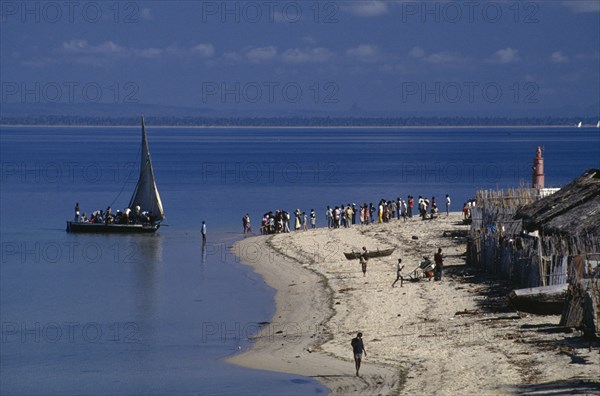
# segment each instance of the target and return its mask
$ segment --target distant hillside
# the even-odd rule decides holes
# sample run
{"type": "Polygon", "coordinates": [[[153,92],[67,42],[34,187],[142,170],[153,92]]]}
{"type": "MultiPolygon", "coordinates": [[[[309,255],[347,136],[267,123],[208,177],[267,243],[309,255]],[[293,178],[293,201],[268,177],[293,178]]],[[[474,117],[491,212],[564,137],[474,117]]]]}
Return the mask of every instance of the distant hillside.
{"type": "MultiPolygon", "coordinates": [[[[388,126],[393,127],[416,126],[507,126],[575,126],[580,120],[587,126],[596,125],[597,120],[593,118],[555,117],[531,118],[481,117],[315,117],[206,117],[174,116],[145,116],[146,124],[158,126],[217,126],[278,127],[343,127],[388,126]]],[[[29,116],[25,117],[11,116],[0,116],[0,125],[38,125],[101,126],[132,126],[139,125],[139,116],[118,117],[98,116],[29,116]]]]}
{"type": "Polygon", "coordinates": [[[533,112],[518,109],[507,114],[483,114],[474,111],[464,114],[424,111],[416,113],[410,112],[393,113],[370,111],[357,108],[336,112],[314,111],[295,109],[272,109],[235,111],[221,109],[182,107],[151,104],[114,104],[106,103],[58,104],[38,103],[34,104],[4,103],[0,109],[0,125],[79,125],[94,126],[139,125],[139,115],[144,114],[149,125],[180,126],[369,126],[532,126],[541,125],[574,126],[581,121],[586,125],[595,125],[600,119],[598,106],[591,106],[581,113],[569,108],[540,110],[533,112]]]}

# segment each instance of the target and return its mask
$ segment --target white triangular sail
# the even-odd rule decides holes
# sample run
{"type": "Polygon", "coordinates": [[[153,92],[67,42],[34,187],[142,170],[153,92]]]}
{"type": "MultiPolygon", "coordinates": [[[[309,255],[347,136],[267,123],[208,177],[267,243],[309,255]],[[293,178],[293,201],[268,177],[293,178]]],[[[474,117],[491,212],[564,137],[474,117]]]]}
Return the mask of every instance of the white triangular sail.
{"type": "Polygon", "coordinates": [[[142,211],[149,211],[152,223],[158,223],[165,218],[162,204],[155,180],[147,139],[143,115],[142,117],[142,138],[141,161],[139,178],[129,204],[129,208],[133,210],[139,205],[142,211]]]}

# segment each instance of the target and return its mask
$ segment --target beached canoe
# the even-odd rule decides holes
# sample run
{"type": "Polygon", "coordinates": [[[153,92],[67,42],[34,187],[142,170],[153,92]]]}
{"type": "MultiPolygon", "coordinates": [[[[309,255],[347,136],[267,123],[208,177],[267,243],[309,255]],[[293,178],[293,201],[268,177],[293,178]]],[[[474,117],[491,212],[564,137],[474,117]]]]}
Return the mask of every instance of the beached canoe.
{"type": "MultiPolygon", "coordinates": [[[[373,258],[389,256],[394,252],[395,248],[391,248],[389,249],[379,250],[379,249],[371,251],[368,251],[368,255],[367,253],[368,258],[373,258]]],[[[353,252],[349,253],[344,252],[345,257],[349,260],[358,259],[360,256],[361,252],[357,252],[351,251],[353,252]]]]}
{"type": "Polygon", "coordinates": [[[512,306],[521,311],[538,314],[561,314],[564,306],[568,285],[564,284],[561,285],[555,285],[539,287],[512,290],[509,295],[509,299],[512,306]]]}

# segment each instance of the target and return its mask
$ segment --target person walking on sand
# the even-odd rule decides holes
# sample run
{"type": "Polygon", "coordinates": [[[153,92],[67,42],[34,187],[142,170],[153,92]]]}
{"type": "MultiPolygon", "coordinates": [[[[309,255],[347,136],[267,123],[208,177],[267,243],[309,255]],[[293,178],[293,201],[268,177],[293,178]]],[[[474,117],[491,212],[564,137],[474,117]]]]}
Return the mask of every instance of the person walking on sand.
{"type": "Polygon", "coordinates": [[[207,230],[206,226],[205,221],[202,221],[201,231],[202,237],[203,244],[204,243],[206,243],[206,238],[207,230]]]}
{"type": "Polygon", "coordinates": [[[403,278],[401,272],[404,267],[405,266],[401,264],[403,259],[399,258],[397,264],[397,277],[395,281],[393,282],[392,287],[393,288],[399,279],[401,282],[401,287],[403,287],[403,278]]]}
{"type": "Polygon", "coordinates": [[[434,255],[435,267],[435,275],[434,280],[439,281],[441,281],[442,277],[443,261],[444,256],[442,253],[442,249],[438,247],[438,252],[434,255]]]}
{"type": "Polygon", "coordinates": [[[404,278],[402,276],[402,270],[404,267],[402,264],[402,259],[398,259],[398,264],[396,264],[396,279],[393,284],[392,282],[392,288],[400,279],[400,286],[401,288],[404,282],[404,278]]]}
{"type": "Polygon", "coordinates": [[[366,276],[367,267],[368,257],[368,251],[364,245],[362,249],[363,250],[360,255],[360,262],[363,274],[363,276],[366,276]]]}
{"type": "Polygon", "coordinates": [[[351,340],[351,345],[353,349],[353,353],[354,357],[356,372],[356,376],[359,376],[359,372],[361,364],[363,352],[366,358],[367,355],[362,338],[362,333],[358,332],[356,337],[351,340]]]}

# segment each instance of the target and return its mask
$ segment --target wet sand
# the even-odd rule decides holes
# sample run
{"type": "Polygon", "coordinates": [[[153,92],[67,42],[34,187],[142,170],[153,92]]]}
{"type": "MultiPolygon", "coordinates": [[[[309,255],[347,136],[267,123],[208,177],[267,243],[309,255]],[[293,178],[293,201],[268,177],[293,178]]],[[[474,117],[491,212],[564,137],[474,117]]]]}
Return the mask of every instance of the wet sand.
{"type": "Polygon", "coordinates": [[[466,240],[459,236],[469,228],[461,224],[461,213],[453,213],[431,221],[409,220],[332,230],[322,229],[247,238],[233,246],[234,252],[264,278],[266,283],[276,289],[276,312],[271,322],[263,325],[250,350],[232,357],[227,361],[247,367],[298,374],[315,378],[329,388],[334,395],[423,394],[449,395],[458,394],[504,394],[548,392],[584,393],[600,391],[600,356],[597,344],[591,351],[578,333],[557,327],[560,316],[539,316],[517,312],[507,305],[506,295],[510,289],[505,282],[465,266],[466,240]],[[403,260],[405,276],[417,266],[424,255],[432,256],[440,246],[446,257],[442,282],[420,280],[390,287],[396,276],[395,264],[400,256],[403,260]],[[397,248],[392,256],[370,259],[366,276],[362,274],[358,260],[347,260],[342,253],[360,249],[364,244],[370,251],[392,247],[397,248]],[[350,341],[358,331],[363,332],[367,355],[364,359],[360,377],[355,376],[350,341]]]}

